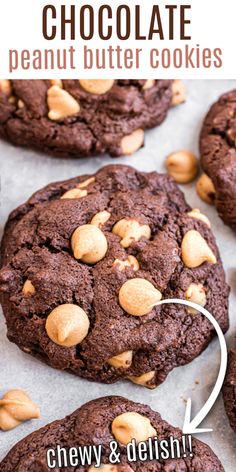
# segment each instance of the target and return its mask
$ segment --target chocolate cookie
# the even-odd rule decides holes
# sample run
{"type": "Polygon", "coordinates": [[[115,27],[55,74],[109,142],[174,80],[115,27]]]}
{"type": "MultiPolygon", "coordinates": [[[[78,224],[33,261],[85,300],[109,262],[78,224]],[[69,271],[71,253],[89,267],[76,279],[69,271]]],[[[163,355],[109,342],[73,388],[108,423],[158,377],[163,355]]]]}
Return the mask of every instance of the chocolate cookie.
{"type": "MultiPolygon", "coordinates": [[[[177,459],[172,458],[141,462],[141,461],[128,463],[126,452],[124,445],[134,439],[138,442],[146,441],[149,437],[153,438],[157,437],[159,442],[163,440],[169,440],[170,435],[181,442],[182,432],[178,429],[173,427],[163,420],[159,414],[153,411],[147,406],[133,402],[121,397],[106,397],[89,402],[69,416],[62,420],[56,421],[30,435],[17,444],[9,453],[0,465],[2,472],[45,472],[51,470],[48,466],[46,457],[48,449],[55,449],[57,445],[68,451],[71,447],[77,448],[81,446],[102,446],[102,458],[103,464],[107,464],[103,472],[169,472],[173,471],[186,472],[223,472],[224,470],[220,462],[209,446],[196,439],[192,439],[192,452],[186,449],[186,457],[177,459]],[[116,466],[108,466],[110,450],[109,443],[115,440],[120,444],[121,464],[116,466]]],[[[103,468],[96,469],[93,465],[74,465],[70,467],[57,467],[52,470],[61,470],[94,472],[103,468]]],[[[50,454],[50,466],[55,461],[56,457],[50,454]]],[[[68,460],[68,452],[67,452],[64,460],[68,460]]],[[[78,455],[76,461],[81,464],[78,455]]]]}
{"type": "Polygon", "coordinates": [[[220,216],[225,223],[236,229],[236,89],[220,97],[218,101],[212,106],[204,122],[201,134],[200,141],[201,160],[203,169],[213,182],[215,189],[214,201],[220,216]]]}
{"type": "Polygon", "coordinates": [[[165,118],[172,101],[172,81],[162,80],[69,80],[59,81],[33,80],[15,80],[11,81],[0,81],[0,135],[17,145],[37,148],[45,152],[60,156],[73,157],[84,157],[101,154],[107,152],[113,156],[128,155],[138,150],[144,144],[144,130],[159,125],[165,118]]]}
{"type": "Polygon", "coordinates": [[[153,388],[162,382],[173,368],[190,362],[206,348],[215,333],[213,327],[204,316],[182,306],[169,305],[153,307],[160,299],[177,298],[192,300],[206,307],[217,320],[224,331],[228,329],[228,288],[216,242],[209,226],[209,220],[197,210],[192,211],[185,201],[184,196],[171,177],[165,174],[140,172],[128,166],[116,165],[102,168],[93,176],[84,175],[64,182],[51,184],[36,193],[24,204],[11,213],[5,229],[2,244],[2,268],[0,272],[0,284],[2,305],[7,324],[9,340],[15,343],[25,352],[33,355],[56,368],[66,370],[85,378],[108,383],[127,378],[136,383],[153,388]]]}
{"type": "Polygon", "coordinates": [[[236,349],[231,350],[229,355],[227,372],[224,384],[223,393],[224,400],[226,412],[228,416],[232,428],[236,433],[236,349]]]}

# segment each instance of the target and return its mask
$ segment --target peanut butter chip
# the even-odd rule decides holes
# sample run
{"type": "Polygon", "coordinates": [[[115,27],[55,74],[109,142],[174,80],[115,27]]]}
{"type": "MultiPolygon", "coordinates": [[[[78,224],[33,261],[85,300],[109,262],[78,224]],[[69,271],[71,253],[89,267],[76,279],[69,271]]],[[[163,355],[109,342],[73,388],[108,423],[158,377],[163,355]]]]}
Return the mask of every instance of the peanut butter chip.
{"type": "MultiPolygon", "coordinates": [[[[119,472],[119,466],[110,464],[102,464],[100,465],[102,466],[98,467],[93,466],[89,467],[88,472],[94,472],[98,471],[105,472],[119,472]]],[[[127,472],[131,471],[131,469],[127,469],[127,472]]]]}
{"type": "Polygon", "coordinates": [[[166,167],[168,172],[174,179],[178,183],[188,183],[192,181],[196,177],[198,170],[198,161],[195,155],[189,151],[183,150],[171,154],[167,157],[166,162],[166,167]]]}
{"type": "Polygon", "coordinates": [[[192,211],[188,212],[188,216],[191,216],[189,217],[194,218],[202,221],[209,227],[211,227],[211,225],[210,221],[207,216],[201,213],[199,209],[193,209],[192,211]]]}
{"type": "Polygon", "coordinates": [[[15,105],[17,100],[16,101],[16,97],[12,96],[11,95],[8,99],[8,102],[13,105],[15,105]]]}
{"type": "Polygon", "coordinates": [[[113,357],[108,360],[108,364],[109,364],[114,367],[119,368],[128,368],[131,366],[132,362],[133,352],[131,351],[126,351],[113,357]]]}
{"type": "Polygon", "coordinates": [[[214,185],[212,181],[206,174],[202,174],[202,175],[198,180],[196,185],[196,189],[197,193],[201,199],[205,202],[209,204],[214,204],[215,198],[215,189],[214,185]]]}
{"type": "Polygon", "coordinates": [[[81,260],[88,264],[94,264],[98,262],[104,258],[106,254],[108,246],[106,238],[102,231],[97,227],[91,224],[87,224],[78,227],[74,232],[71,239],[71,244],[73,252],[75,259],[81,260]]]}
{"type": "Polygon", "coordinates": [[[184,85],[182,81],[180,80],[175,80],[172,85],[172,106],[176,106],[186,101],[186,90],[184,85]]]}
{"type": "Polygon", "coordinates": [[[112,432],[116,440],[123,445],[126,445],[134,439],[138,443],[142,441],[146,441],[149,437],[150,438],[157,436],[157,432],[152,426],[150,420],[146,417],[135,412],[128,412],[120,415],[115,418],[112,423],[112,432]]]}
{"type": "Polygon", "coordinates": [[[20,98],[17,103],[18,108],[20,109],[24,108],[25,104],[24,103],[20,98]]]}
{"type": "Polygon", "coordinates": [[[156,388],[156,385],[154,384],[149,384],[149,382],[151,382],[155,376],[155,371],[150,371],[150,372],[142,374],[141,376],[129,376],[128,379],[135,384],[146,387],[152,389],[156,388]]]}
{"type": "Polygon", "coordinates": [[[74,188],[69,190],[62,195],[61,199],[77,199],[81,198],[85,196],[87,196],[87,190],[83,190],[78,188],[74,188]]]}
{"type": "Polygon", "coordinates": [[[7,431],[12,429],[21,424],[22,422],[33,419],[36,419],[40,417],[40,412],[39,408],[35,405],[25,392],[19,389],[15,389],[10,391],[6,393],[0,401],[0,429],[7,431]]]}
{"type": "Polygon", "coordinates": [[[92,219],[90,224],[91,224],[100,228],[108,221],[111,215],[112,214],[105,210],[96,214],[92,219]]]}
{"type": "Polygon", "coordinates": [[[129,247],[132,243],[132,242],[137,241],[142,237],[147,237],[145,238],[150,239],[151,235],[151,230],[149,226],[148,225],[144,225],[136,221],[138,220],[125,218],[117,222],[113,228],[112,232],[117,235],[121,238],[120,244],[125,248],[129,247]]]}
{"type": "Polygon", "coordinates": [[[59,120],[78,113],[80,110],[80,106],[78,102],[66,91],[62,89],[57,85],[54,85],[49,88],[48,93],[48,103],[49,111],[48,115],[49,119],[54,120],[59,120]]]}
{"type": "Polygon", "coordinates": [[[23,286],[22,292],[23,290],[24,295],[31,295],[35,294],[36,291],[35,288],[30,280],[28,280],[30,279],[26,280],[23,286]]]}
{"type": "Polygon", "coordinates": [[[147,90],[151,88],[155,85],[155,80],[153,79],[148,79],[143,86],[143,90],[147,90]]]}
{"type": "Polygon", "coordinates": [[[185,265],[189,268],[195,268],[201,265],[202,263],[207,262],[214,264],[217,262],[216,258],[211,249],[205,240],[198,231],[190,230],[184,236],[181,247],[182,253],[182,259],[185,265]]]}
{"type": "MultiPolygon", "coordinates": [[[[186,292],[186,300],[199,304],[199,305],[204,307],[206,304],[207,300],[206,296],[206,292],[203,285],[200,282],[199,284],[191,283],[186,292]]],[[[198,311],[191,307],[187,307],[188,312],[194,314],[198,313],[196,312],[198,311]]]]}
{"type": "Polygon", "coordinates": [[[121,141],[121,149],[123,154],[126,155],[131,155],[137,151],[139,149],[140,149],[144,142],[144,132],[142,129],[138,129],[134,131],[133,131],[130,135],[124,136],[121,141]]]}
{"type": "Polygon", "coordinates": [[[92,183],[96,182],[95,181],[95,177],[90,177],[92,178],[89,178],[82,182],[77,185],[77,187],[81,189],[85,188],[92,183]]]}
{"type": "Polygon", "coordinates": [[[122,308],[129,314],[135,316],[142,316],[148,314],[152,309],[154,304],[161,300],[162,295],[150,282],[145,279],[139,278],[135,278],[127,281],[123,284],[119,292],[119,302],[122,308]]]}
{"type": "Polygon", "coordinates": [[[131,268],[135,271],[138,271],[139,269],[139,263],[137,259],[134,256],[130,255],[129,255],[126,260],[122,260],[116,259],[113,264],[113,266],[117,266],[120,271],[126,270],[125,269],[126,267],[130,267],[131,268]]]}
{"type": "Polygon", "coordinates": [[[61,88],[63,88],[63,84],[61,79],[53,79],[51,80],[50,81],[50,82],[52,86],[55,85],[61,88]]]}
{"type": "Polygon", "coordinates": [[[88,333],[90,324],[89,319],[87,315],[83,309],[76,305],[72,304],[64,304],[57,307],[51,312],[47,318],[46,323],[46,331],[50,339],[56,344],[66,347],[72,347],[82,342],[88,333]]]}
{"type": "Polygon", "coordinates": [[[11,86],[11,82],[8,80],[4,79],[0,79],[0,92],[1,92],[8,96],[11,94],[12,87],[11,86]]]}
{"type": "Polygon", "coordinates": [[[82,88],[89,93],[94,94],[101,95],[107,93],[112,87],[115,81],[111,79],[101,80],[102,79],[98,79],[96,80],[79,80],[79,82],[82,88]]]}

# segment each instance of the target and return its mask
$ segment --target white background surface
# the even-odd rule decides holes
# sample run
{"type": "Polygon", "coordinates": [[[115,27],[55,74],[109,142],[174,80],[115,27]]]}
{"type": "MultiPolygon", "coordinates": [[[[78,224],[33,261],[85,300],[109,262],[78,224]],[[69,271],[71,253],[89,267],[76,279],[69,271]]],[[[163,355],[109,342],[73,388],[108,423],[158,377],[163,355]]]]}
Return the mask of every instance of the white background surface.
{"type": "MultiPolygon", "coordinates": [[[[147,390],[124,381],[110,386],[89,382],[65,373],[56,371],[23,353],[7,340],[4,320],[0,313],[0,395],[13,388],[24,388],[41,408],[42,419],[26,423],[8,433],[0,432],[0,461],[15,443],[26,435],[51,421],[58,419],[70,413],[87,401],[100,396],[115,394],[126,396],[133,400],[149,404],[154,409],[160,412],[164,419],[176,426],[182,427],[185,409],[184,399],[192,395],[195,413],[199,411],[211,391],[219,369],[219,347],[216,338],[204,353],[188,366],[178,368],[170,374],[166,382],[154,391],[147,390]]],[[[121,162],[135,166],[139,169],[149,171],[155,170],[164,171],[163,161],[166,155],[175,150],[186,148],[198,153],[198,136],[202,120],[210,104],[222,93],[235,87],[236,81],[187,81],[188,97],[186,104],[170,111],[167,119],[160,128],[146,132],[146,146],[133,156],[112,161],[109,157],[78,160],[55,159],[29,150],[18,149],[5,142],[0,142],[1,192],[1,230],[10,211],[25,200],[35,191],[50,182],[72,177],[76,175],[95,171],[103,165],[114,162],[121,162]]],[[[230,316],[231,326],[227,336],[228,346],[235,344],[236,325],[235,307],[236,303],[236,272],[235,235],[217,216],[215,209],[200,201],[194,190],[194,183],[182,187],[188,201],[194,207],[198,207],[209,216],[222,256],[228,281],[231,286],[230,307],[230,316]]],[[[213,433],[198,437],[210,445],[221,460],[227,472],[235,472],[236,456],[236,437],[230,429],[220,396],[215,406],[204,423],[206,427],[214,427],[213,433]]]]}

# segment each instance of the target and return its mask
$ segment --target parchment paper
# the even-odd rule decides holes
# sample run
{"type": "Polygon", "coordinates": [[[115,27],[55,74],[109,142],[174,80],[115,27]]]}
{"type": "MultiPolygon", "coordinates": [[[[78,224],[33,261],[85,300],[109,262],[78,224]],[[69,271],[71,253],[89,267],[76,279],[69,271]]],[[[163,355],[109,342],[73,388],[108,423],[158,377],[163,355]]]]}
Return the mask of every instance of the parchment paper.
{"type": "MultiPolygon", "coordinates": [[[[25,354],[7,340],[4,318],[0,313],[0,395],[12,388],[24,388],[41,408],[42,419],[25,423],[19,427],[7,433],[0,432],[0,461],[14,444],[31,432],[48,423],[70,413],[87,401],[105,395],[122,395],[136,401],[148,404],[154,409],[160,412],[163,418],[175,426],[182,427],[185,409],[185,399],[192,396],[195,414],[199,411],[210,394],[217,376],[220,358],[219,344],[216,338],[204,353],[188,366],[177,368],[169,376],[166,382],[153,392],[134,385],[125,381],[109,386],[86,381],[69,374],[54,370],[25,354]]],[[[58,159],[28,150],[18,149],[0,140],[1,192],[1,231],[10,211],[23,202],[34,192],[50,182],[64,179],[85,173],[94,172],[103,165],[120,162],[132,165],[141,170],[152,171],[164,171],[164,158],[172,151],[186,148],[198,153],[198,137],[202,120],[211,103],[222,93],[234,88],[236,81],[186,81],[188,96],[186,104],[171,110],[166,121],[159,128],[146,132],[146,146],[133,156],[114,160],[107,156],[82,160],[58,159]]],[[[236,287],[236,266],[235,235],[218,217],[214,208],[203,203],[196,194],[193,183],[182,187],[188,202],[194,207],[198,207],[209,216],[222,256],[228,282],[231,286],[230,307],[230,329],[227,335],[228,346],[236,345],[236,315],[235,311],[236,287]]],[[[214,429],[213,433],[199,435],[199,439],[209,444],[221,460],[227,472],[236,472],[236,437],[230,429],[221,396],[203,424],[214,429]]]]}

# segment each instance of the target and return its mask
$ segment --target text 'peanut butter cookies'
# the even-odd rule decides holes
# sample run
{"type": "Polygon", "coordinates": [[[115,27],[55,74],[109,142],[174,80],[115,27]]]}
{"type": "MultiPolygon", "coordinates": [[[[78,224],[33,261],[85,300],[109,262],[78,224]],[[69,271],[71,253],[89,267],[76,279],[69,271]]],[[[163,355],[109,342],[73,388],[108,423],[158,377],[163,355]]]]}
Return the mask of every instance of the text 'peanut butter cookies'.
{"type": "MultiPolygon", "coordinates": [[[[192,456],[189,450],[185,457],[177,459],[157,460],[143,462],[139,461],[128,463],[125,445],[133,439],[138,443],[156,437],[160,441],[165,439],[169,441],[170,435],[181,442],[182,432],[165,422],[158,413],[151,410],[148,406],[132,402],[124,398],[115,396],[97,399],[86,404],[63,420],[56,421],[33,433],[21,441],[12,449],[1,463],[1,472],[46,472],[52,469],[48,467],[46,458],[48,449],[54,448],[58,445],[68,451],[72,447],[77,448],[81,446],[102,446],[102,466],[97,469],[94,465],[82,466],[72,466],[67,469],[71,471],[92,472],[98,470],[106,472],[166,472],[170,471],[197,472],[224,472],[222,465],[210,447],[196,439],[192,439],[192,456]],[[119,465],[109,465],[108,460],[111,451],[109,445],[114,439],[118,442],[122,459],[119,465]]],[[[53,470],[63,470],[57,468],[53,470]]]]}
{"type": "Polygon", "coordinates": [[[27,202],[11,213],[6,226],[2,243],[2,268],[0,272],[1,299],[8,330],[8,338],[24,351],[33,355],[55,368],[69,371],[79,376],[100,382],[111,383],[123,378],[145,387],[154,388],[163,381],[173,368],[188,363],[201,353],[214,335],[214,328],[202,315],[183,306],[170,305],[154,307],[156,302],[169,298],[179,298],[193,301],[207,308],[217,320],[224,332],[228,327],[228,290],[220,257],[208,219],[197,210],[191,210],[172,178],[165,174],[139,172],[128,166],[117,165],[104,167],[93,176],[86,175],[62,182],[51,184],[33,195],[27,202]]]}
{"type": "Polygon", "coordinates": [[[200,197],[205,201],[209,203],[215,203],[218,212],[223,221],[234,229],[236,229],[236,90],[221,96],[217,102],[212,106],[204,121],[200,139],[201,162],[204,171],[207,175],[203,174],[198,183],[197,190],[200,197]]]}
{"type": "Polygon", "coordinates": [[[144,145],[144,130],[159,125],[165,118],[170,106],[178,104],[176,87],[172,90],[173,81],[164,80],[29,80],[17,80],[9,81],[0,79],[0,135],[17,145],[22,146],[32,147],[54,155],[78,158],[108,153],[112,156],[131,155],[144,145]]]}

